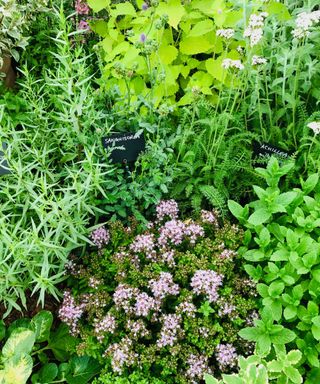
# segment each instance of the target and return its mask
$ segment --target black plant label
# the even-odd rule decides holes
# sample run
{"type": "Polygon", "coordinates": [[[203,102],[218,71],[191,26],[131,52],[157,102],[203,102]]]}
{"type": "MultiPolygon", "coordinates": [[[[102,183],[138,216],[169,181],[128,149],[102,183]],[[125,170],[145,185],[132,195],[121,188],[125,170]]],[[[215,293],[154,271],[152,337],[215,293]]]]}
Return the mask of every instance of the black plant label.
{"type": "Polygon", "coordinates": [[[2,150],[0,150],[0,175],[2,175],[9,174],[10,172],[9,167],[7,161],[4,156],[4,152],[3,152],[7,147],[8,146],[4,143],[2,143],[2,150]]]}
{"type": "Polygon", "coordinates": [[[103,145],[105,148],[111,150],[110,160],[114,163],[131,163],[136,161],[140,153],[145,150],[145,139],[143,133],[138,134],[132,133],[122,133],[120,134],[114,134],[109,136],[102,139],[103,145]]]}
{"type": "Polygon", "coordinates": [[[286,151],[282,149],[272,145],[268,143],[262,143],[255,141],[253,143],[253,149],[255,156],[256,159],[259,163],[259,160],[267,160],[272,156],[278,157],[278,158],[283,160],[288,159],[293,155],[286,151]]]}

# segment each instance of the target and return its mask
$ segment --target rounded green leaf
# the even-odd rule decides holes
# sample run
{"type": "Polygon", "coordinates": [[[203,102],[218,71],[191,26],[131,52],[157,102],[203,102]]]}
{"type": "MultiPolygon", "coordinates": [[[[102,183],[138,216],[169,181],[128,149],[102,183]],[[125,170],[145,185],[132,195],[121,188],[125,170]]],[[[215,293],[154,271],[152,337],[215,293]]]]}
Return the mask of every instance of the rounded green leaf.
{"type": "Polygon", "coordinates": [[[49,383],[55,379],[57,377],[58,373],[58,366],[54,363],[50,363],[46,364],[40,369],[38,379],[40,384],[41,383],[49,383]]]}
{"type": "Polygon", "coordinates": [[[32,320],[31,322],[34,327],[35,331],[36,339],[37,342],[43,342],[48,340],[49,339],[50,331],[53,321],[53,316],[51,312],[47,311],[40,311],[32,320]]]}

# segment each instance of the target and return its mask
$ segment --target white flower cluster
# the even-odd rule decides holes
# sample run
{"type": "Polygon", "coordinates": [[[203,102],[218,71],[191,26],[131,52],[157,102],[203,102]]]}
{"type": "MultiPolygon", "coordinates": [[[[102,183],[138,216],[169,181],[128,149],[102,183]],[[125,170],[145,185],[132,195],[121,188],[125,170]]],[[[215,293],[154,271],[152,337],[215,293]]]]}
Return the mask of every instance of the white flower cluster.
{"type": "Polygon", "coordinates": [[[316,11],[314,11],[309,13],[305,12],[300,13],[297,17],[296,22],[296,26],[292,33],[295,38],[300,39],[307,37],[310,33],[310,29],[313,25],[318,23],[320,20],[320,10],[316,11]]]}
{"type": "Polygon", "coordinates": [[[252,64],[253,66],[258,65],[262,65],[267,63],[267,60],[264,58],[260,56],[254,55],[253,54],[252,60],[252,64]]]}
{"type": "Polygon", "coordinates": [[[216,35],[223,38],[227,39],[231,39],[234,35],[235,32],[234,29],[230,29],[230,28],[228,29],[220,29],[216,31],[216,35]]]}
{"type": "Polygon", "coordinates": [[[246,37],[250,38],[250,46],[252,47],[258,44],[262,38],[263,36],[263,30],[264,22],[265,18],[269,15],[265,12],[261,12],[260,14],[252,14],[249,19],[249,24],[247,28],[245,29],[244,33],[244,37],[246,37]]]}
{"type": "Polygon", "coordinates": [[[312,122],[307,125],[310,129],[314,130],[313,131],[316,135],[320,134],[320,122],[312,122]]]}
{"type": "Polygon", "coordinates": [[[224,69],[235,68],[241,70],[245,69],[244,68],[244,65],[242,64],[240,60],[234,60],[227,58],[222,61],[222,66],[224,69]]]}

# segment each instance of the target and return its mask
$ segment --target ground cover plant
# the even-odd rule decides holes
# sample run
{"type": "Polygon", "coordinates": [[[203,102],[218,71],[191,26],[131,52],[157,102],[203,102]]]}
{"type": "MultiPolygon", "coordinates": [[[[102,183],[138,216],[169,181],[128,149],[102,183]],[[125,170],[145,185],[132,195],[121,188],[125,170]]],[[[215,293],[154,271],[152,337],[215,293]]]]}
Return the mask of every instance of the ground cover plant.
{"type": "Polygon", "coordinates": [[[316,375],[319,369],[319,342],[320,338],[319,329],[319,258],[320,250],[319,245],[320,225],[319,174],[310,174],[306,181],[301,178],[300,186],[290,191],[283,191],[280,185],[280,179],[292,169],[294,163],[288,163],[280,166],[276,159],[272,157],[266,169],[261,168],[256,170],[265,180],[268,187],[264,188],[253,186],[258,199],[243,207],[233,201],[229,201],[230,210],[247,229],[245,236],[245,245],[240,252],[249,263],[244,266],[250,277],[258,283],[257,289],[262,299],[262,308],[266,308],[268,314],[265,319],[256,322],[255,327],[240,331],[240,335],[246,339],[256,342],[256,348],[257,352],[268,355],[275,341],[272,336],[277,328],[284,326],[292,331],[286,335],[282,333],[282,337],[293,346],[299,349],[302,353],[301,370],[304,374],[316,375]]]}
{"type": "Polygon", "coordinates": [[[226,222],[222,223],[215,212],[203,211],[199,219],[178,220],[178,205],[172,200],[161,202],[157,207],[157,218],[148,224],[148,229],[140,230],[134,221],[130,227],[124,227],[119,221],[108,228],[99,228],[91,235],[99,251],[89,253],[85,258],[72,258],[69,267],[73,278],[71,291],[66,291],[59,317],[69,325],[73,334],[80,335],[82,342],[77,349],[98,358],[105,366],[105,371],[95,383],[109,383],[131,374],[131,379],[144,377],[152,382],[181,383],[199,382],[210,367],[215,373],[231,371],[235,368],[238,354],[250,354],[250,346],[236,334],[239,330],[255,318],[255,287],[249,279],[243,277],[237,254],[237,248],[243,234],[237,227],[226,222]]]}

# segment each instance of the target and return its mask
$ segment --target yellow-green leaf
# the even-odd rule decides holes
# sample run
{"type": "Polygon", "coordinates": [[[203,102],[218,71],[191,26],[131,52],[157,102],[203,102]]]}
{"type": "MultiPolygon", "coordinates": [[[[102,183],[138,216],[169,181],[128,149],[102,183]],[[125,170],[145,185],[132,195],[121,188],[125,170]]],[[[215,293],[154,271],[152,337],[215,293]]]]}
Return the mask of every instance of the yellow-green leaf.
{"type": "Polygon", "coordinates": [[[291,19],[291,16],[287,8],[284,4],[273,1],[266,6],[266,10],[269,15],[276,15],[278,20],[282,21],[286,21],[291,19]]]}
{"type": "Polygon", "coordinates": [[[181,41],[180,44],[180,49],[181,53],[189,55],[192,55],[206,52],[213,48],[212,42],[206,37],[199,38],[197,37],[187,37],[181,41]]]}
{"type": "Polygon", "coordinates": [[[205,34],[213,31],[214,29],[214,25],[212,20],[208,19],[206,19],[195,24],[194,26],[188,35],[188,37],[194,37],[201,36],[205,35],[205,34]]]}
{"type": "Polygon", "coordinates": [[[5,361],[4,368],[4,375],[6,384],[25,384],[32,372],[33,361],[30,355],[26,354],[18,354],[20,355],[15,355],[11,358],[5,361]]]}
{"type": "Polygon", "coordinates": [[[206,63],[206,68],[209,74],[210,74],[216,79],[222,82],[224,82],[226,76],[226,72],[222,67],[222,58],[220,57],[216,60],[212,58],[207,60],[206,59],[205,65],[206,63]]]}
{"type": "Polygon", "coordinates": [[[104,38],[101,43],[100,43],[106,53],[110,54],[112,51],[113,43],[115,41],[108,36],[104,38]]]}
{"type": "Polygon", "coordinates": [[[178,54],[178,49],[171,45],[161,45],[159,49],[159,55],[162,63],[165,64],[170,64],[177,58],[178,54]]]}
{"type": "Polygon", "coordinates": [[[91,25],[91,29],[100,36],[105,37],[108,33],[108,24],[106,21],[100,20],[96,20],[98,21],[94,21],[91,25]]]}
{"type": "Polygon", "coordinates": [[[88,0],[88,4],[90,7],[94,12],[98,12],[107,7],[110,5],[110,0],[88,0]]]}
{"type": "Polygon", "coordinates": [[[135,16],[136,14],[135,8],[133,6],[130,2],[124,2],[126,3],[121,3],[117,4],[113,10],[109,13],[113,16],[116,17],[120,15],[126,15],[135,16]]]}
{"type": "Polygon", "coordinates": [[[176,29],[177,29],[179,23],[184,15],[185,15],[186,11],[184,7],[181,3],[181,0],[168,0],[167,3],[161,2],[157,10],[157,14],[164,15],[164,14],[168,15],[168,21],[169,25],[176,29]]]}

